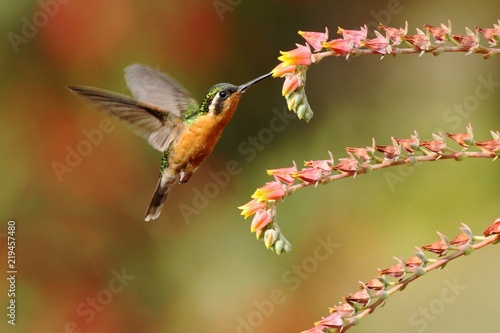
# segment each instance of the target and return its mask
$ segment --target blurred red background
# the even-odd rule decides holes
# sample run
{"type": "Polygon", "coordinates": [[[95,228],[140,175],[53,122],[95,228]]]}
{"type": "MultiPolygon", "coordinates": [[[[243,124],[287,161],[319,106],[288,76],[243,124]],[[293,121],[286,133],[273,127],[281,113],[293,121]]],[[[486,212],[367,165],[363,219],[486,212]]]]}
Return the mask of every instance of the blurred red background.
{"type": "MultiPolygon", "coordinates": [[[[489,130],[499,130],[499,94],[496,90],[456,126],[442,115],[473,93],[479,78],[491,76],[499,83],[498,59],[483,60],[480,55],[403,56],[395,58],[361,57],[349,60],[328,58],[309,70],[307,90],[315,115],[310,124],[294,119],[253,157],[242,154],[238,147],[260,132],[286,105],[281,96],[281,80],[267,80],[249,89],[212,155],[187,184],[175,187],[158,221],[145,223],[142,216],[156,183],[161,155],[118,123],[65,173],[56,172],[57,163],[67,165],[68,156],[87,140],[84,132],[99,129],[102,116],[74,98],[64,86],[75,84],[90,85],[128,94],[122,72],[127,65],[140,62],[172,74],[199,99],[214,82],[242,83],[269,71],[278,63],[279,51],[293,49],[295,43],[303,43],[297,30],[329,31],[333,37],[337,27],[354,28],[384,16],[387,25],[402,26],[407,19],[412,33],[426,23],[436,25],[451,19],[455,33],[464,33],[465,27],[490,26],[498,20],[500,4],[492,0],[481,4],[466,2],[400,1],[397,13],[390,13],[387,1],[269,1],[261,3],[244,1],[80,1],[8,1],[0,5],[4,42],[0,47],[1,78],[0,162],[0,234],[5,234],[8,219],[17,221],[17,326],[6,324],[7,281],[0,278],[1,331],[14,329],[23,332],[184,332],[201,330],[215,332],[296,332],[307,329],[348,293],[357,291],[357,281],[370,279],[382,268],[393,265],[392,256],[410,257],[414,246],[435,242],[437,229],[454,238],[462,221],[478,233],[498,217],[498,162],[470,160],[458,164],[448,161],[419,166],[409,173],[401,169],[385,171],[404,174],[403,181],[391,187],[384,171],[318,188],[301,190],[279,206],[281,227],[294,247],[292,253],[276,257],[249,233],[249,220],[243,220],[236,207],[246,203],[255,189],[270,180],[265,170],[327,157],[330,149],[336,158],[344,157],[345,146],[368,146],[374,136],[379,144],[390,144],[390,137],[409,137],[415,128],[427,140],[435,129],[459,133],[472,121],[477,139],[489,139],[489,130]],[[231,159],[237,161],[243,170],[205,206],[186,219],[179,208],[181,204],[194,207],[195,193],[211,181],[210,173],[224,170],[231,159]],[[318,237],[337,243],[339,247],[304,278],[294,274],[320,243],[318,237]],[[273,290],[282,295],[278,303],[272,300],[273,290]]],[[[498,312],[491,288],[500,271],[491,261],[497,250],[493,246],[415,283],[354,329],[359,332],[386,332],[388,320],[394,332],[416,332],[423,328],[410,320],[437,297],[448,281],[458,279],[467,289],[426,325],[425,332],[466,331],[498,332],[498,326],[491,319],[498,312]]],[[[7,259],[5,240],[1,239],[0,268],[7,259]]]]}

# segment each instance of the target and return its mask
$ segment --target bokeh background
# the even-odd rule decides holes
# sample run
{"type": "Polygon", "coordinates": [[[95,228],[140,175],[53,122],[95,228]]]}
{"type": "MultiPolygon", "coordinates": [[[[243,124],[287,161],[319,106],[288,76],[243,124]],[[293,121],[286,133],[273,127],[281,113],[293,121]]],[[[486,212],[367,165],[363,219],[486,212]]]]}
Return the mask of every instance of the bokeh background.
{"type": "MultiPolygon", "coordinates": [[[[255,189],[271,179],[265,170],[313,159],[327,159],[329,149],[337,158],[345,156],[345,146],[364,147],[375,137],[378,144],[390,144],[390,137],[408,137],[416,128],[423,139],[431,139],[431,131],[463,132],[470,121],[478,139],[490,139],[489,131],[500,129],[500,86],[494,86],[489,97],[464,114],[449,111],[473,97],[482,77],[500,83],[499,59],[483,60],[480,55],[455,54],[389,57],[327,58],[309,70],[307,90],[315,115],[310,124],[291,118],[280,132],[250,144],[286,106],[281,96],[281,80],[267,80],[249,89],[212,155],[187,184],[174,188],[159,220],[147,224],[142,217],[157,180],[161,155],[118,123],[71,168],[58,177],[53,163],[66,164],[69,152],[85,144],[87,131],[98,130],[103,117],[78,101],[64,86],[79,83],[127,93],[122,69],[132,63],[145,63],[174,75],[199,99],[212,84],[225,81],[240,84],[274,68],[280,50],[287,50],[304,41],[295,33],[299,30],[323,31],[326,25],[333,37],[337,27],[354,28],[379,21],[399,27],[408,19],[411,33],[426,23],[436,25],[451,19],[455,33],[463,34],[466,27],[491,27],[499,18],[499,1],[292,1],[208,1],[180,0],[142,2],[129,0],[26,0],[0,2],[0,67],[0,156],[0,233],[5,236],[9,218],[17,221],[17,326],[6,325],[7,279],[0,278],[0,331],[57,333],[62,332],[298,332],[309,328],[346,294],[357,291],[359,280],[367,281],[394,262],[392,256],[409,258],[415,246],[437,241],[436,229],[454,238],[462,221],[479,233],[499,215],[499,163],[483,160],[429,162],[409,170],[392,168],[321,187],[302,189],[279,206],[280,226],[294,247],[290,254],[276,256],[257,241],[236,207],[247,202],[255,189]],[[224,171],[230,161],[237,161],[240,171],[205,204],[195,203],[195,194],[212,181],[211,174],[224,171]],[[322,241],[337,244],[322,262],[311,258],[322,241]],[[192,207],[190,216],[183,215],[179,207],[192,207]]],[[[416,282],[354,328],[355,332],[498,332],[498,248],[490,246],[416,282]],[[459,285],[452,300],[443,298],[451,284],[459,285]]],[[[0,267],[6,272],[6,240],[1,238],[0,267]]]]}

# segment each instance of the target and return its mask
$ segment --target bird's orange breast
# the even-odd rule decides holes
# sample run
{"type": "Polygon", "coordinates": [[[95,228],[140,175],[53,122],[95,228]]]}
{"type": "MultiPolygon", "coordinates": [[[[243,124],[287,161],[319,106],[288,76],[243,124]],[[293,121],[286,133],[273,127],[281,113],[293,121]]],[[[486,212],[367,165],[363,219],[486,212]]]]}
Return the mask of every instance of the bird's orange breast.
{"type": "Polygon", "coordinates": [[[228,109],[218,115],[210,113],[199,117],[196,121],[188,125],[186,124],[179,137],[174,144],[174,148],[170,157],[170,166],[183,171],[194,172],[199,165],[208,157],[217,143],[221,135],[223,130],[233,115],[239,100],[239,95],[238,98],[233,99],[228,109]]]}

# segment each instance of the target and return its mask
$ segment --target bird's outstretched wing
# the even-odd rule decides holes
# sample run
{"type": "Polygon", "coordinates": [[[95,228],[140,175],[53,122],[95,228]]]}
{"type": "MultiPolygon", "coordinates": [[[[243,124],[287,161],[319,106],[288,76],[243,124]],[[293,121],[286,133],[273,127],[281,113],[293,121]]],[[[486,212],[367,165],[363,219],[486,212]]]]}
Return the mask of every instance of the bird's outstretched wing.
{"type": "Polygon", "coordinates": [[[186,112],[190,112],[198,107],[198,103],[187,90],[180,85],[175,79],[164,73],[162,73],[147,66],[138,64],[134,64],[125,68],[125,78],[128,86],[132,93],[138,100],[148,102],[158,106],[177,116],[182,118],[186,112]]]}
{"type": "Polygon", "coordinates": [[[69,89],[97,108],[125,122],[131,130],[140,136],[146,138],[149,144],[154,148],[160,151],[166,151],[171,143],[177,136],[183,125],[182,119],[177,115],[170,112],[162,106],[156,105],[150,101],[142,101],[131,97],[97,88],[82,86],[68,86],[69,89]]]}

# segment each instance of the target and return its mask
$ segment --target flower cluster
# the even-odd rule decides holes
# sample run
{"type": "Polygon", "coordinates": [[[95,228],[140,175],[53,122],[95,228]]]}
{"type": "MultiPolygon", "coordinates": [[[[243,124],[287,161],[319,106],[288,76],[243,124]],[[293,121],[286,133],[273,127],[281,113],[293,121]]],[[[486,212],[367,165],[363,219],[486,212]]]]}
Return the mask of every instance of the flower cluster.
{"type": "MultiPolygon", "coordinates": [[[[285,79],[282,89],[282,95],[286,98],[288,109],[295,112],[299,119],[304,119],[308,121],[311,119],[313,114],[308,102],[304,89],[306,80],[306,72],[308,68],[315,60],[312,54],[309,44],[304,45],[296,44],[297,48],[287,52],[281,52],[282,55],[278,58],[282,62],[272,70],[273,77],[284,77],[285,79]]],[[[328,31],[324,34],[321,34],[326,41],[328,35],[328,31]]],[[[309,35],[303,35],[307,41],[309,35]]],[[[302,33],[300,30],[298,34],[302,33]]]]}
{"type": "Polygon", "coordinates": [[[267,249],[271,249],[279,255],[283,252],[287,253],[291,251],[291,245],[282,234],[276,219],[276,201],[282,199],[286,194],[286,189],[281,182],[276,181],[267,183],[266,185],[256,190],[252,196],[252,200],[238,208],[242,210],[241,214],[246,218],[254,214],[250,227],[250,231],[256,233],[256,239],[263,239],[265,245],[267,249]]]}
{"type": "Polygon", "coordinates": [[[315,323],[315,327],[301,333],[320,333],[343,332],[358,323],[360,319],[374,311],[377,307],[382,305],[394,292],[401,291],[410,283],[429,272],[438,268],[443,268],[451,261],[463,255],[467,255],[487,245],[496,243],[500,241],[500,219],[496,219],[481,235],[474,235],[468,226],[464,224],[460,228],[461,233],[451,241],[445,236],[438,232],[440,240],[434,243],[418,248],[412,257],[406,260],[395,258],[396,264],[386,269],[379,269],[379,274],[372,280],[365,282],[360,282],[359,290],[344,297],[342,302],[330,309],[330,314],[315,323]],[[437,254],[439,258],[431,258],[424,251],[437,254]],[[452,254],[445,256],[451,250],[452,254]]]}
{"type": "Polygon", "coordinates": [[[371,171],[404,164],[410,166],[418,162],[452,159],[459,161],[469,158],[489,158],[496,160],[500,155],[500,131],[491,131],[492,139],[488,140],[474,140],[473,129],[469,123],[465,133],[432,134],[432,140],[421,140],[419,135],[416,131],[408,138],[391,138],[391,145],[377,145],[373,138],[371,146],[363,147],[346,147],[347,157],[341,158],[335,163],[333,155],[329,152],[329,158],[324,160],[307,161],[302,169],[298,169],[295,163],[290,167],[267,170],[267,174],[274,176],[274,181],[268,183],[256,190],[252,196],[252,200],[240,207],[242,215],[246,218],[253,215],[251,226],[251,232],[256,232],[257,238],[263,238],[265,245],[278,253],[291,251],[291,246],[279,229],[276,218],[277,204],[283,201],[285,196],[293,194],[298,189],[312,185],[327,184],[335,180],[351,177],[371,171]],[[459,150],[449,147],[446,141],[447,137],[454,141],[460,148],[459,150]]]}
{"type": "Polygon", "coordinates": [[[451,22],[438,26],[424,25],[424,31],[417,28],[414,35],[408,35],[408,24],[403,28],[389,27],[381,24],[378,31],[374,30],[375,38],[368,38],[368,31],[366,25],[358,30],[349,30],[338,27],[337,33],[343,37],[330,39],[327,27],[324,32],[301,31],[297,32],[306,40],[305,45],[297,44],[295,49],[285,52],[281,51],[280,62],[272,71],[274,77],[281,77],[285,79],[283,86],[282,93],[286,100],[289,110],[294,111],[300,119],[310,120],[313,114],[305,93],[306,73],[310,65],[317,63],[326,56],[343,56],[347,58],[367,54],[377,54],[383,57],[388,54],[394,55],[401,54],[417,53],[422,54],[432,52],[435,56],[445,52],[453,52],[480,53],[486,59],[496,54],[500,54],[500,49],[494,48],[500,40],[500,19],[497,24],[493,24],[493,28],[486,28],[476,27],[475,32],[467,28],[465,34],[451,34],[451,22]],[[489,47],[480,46],[480,34],[488,41],[489,47]],[[453,46],[445,46],[447,41],[453,46]]]}

